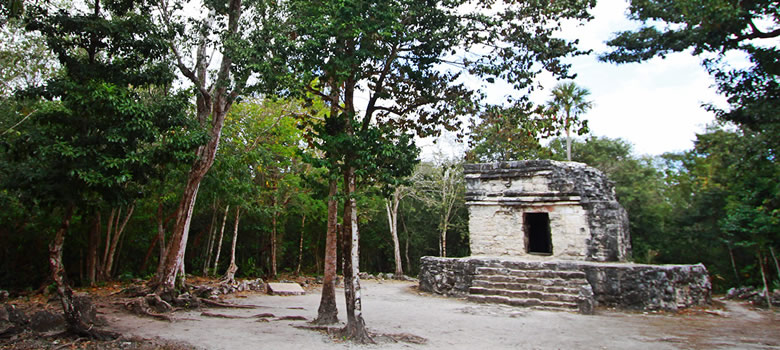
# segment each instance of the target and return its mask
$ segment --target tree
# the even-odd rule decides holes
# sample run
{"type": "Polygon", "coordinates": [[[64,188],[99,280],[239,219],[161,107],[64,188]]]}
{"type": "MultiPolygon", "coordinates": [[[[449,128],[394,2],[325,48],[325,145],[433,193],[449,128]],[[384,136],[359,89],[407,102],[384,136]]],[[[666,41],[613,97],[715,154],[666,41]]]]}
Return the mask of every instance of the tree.
{"type": "Polygon", "coordinates": [[[541,139],[556,134],[555,125],[552,119],[545,116],[540,108],[533,109],[529,102],[527,106],[517,105],[506,107],[493,106],[488,108],[480,115],[479,123],[473,126],[469,141],[470,148],[466,155],[466,160],[472,162],[513,161],[511,160],[546,158],[550,156],[541,144],[541,139]]]}
{"type": "Polygon", "coordinates": [[[186,131],[188,127],[184,96],[170,91],[174,76],[166,60],[166,48],[156,40],[159,34],[144,15],[148,8],[145,4],[89,3],[90,13],[83,10],[52,10],[41,6],[30,7],[27,28],[41,33],[63,67],[62,73],[49,79],[45,85],[19,92],[15,95],[40,101],[24,128],[4,142],[10,159],[0,164],[4,188],[13,190],[27,205],[45,208],[60,215],[61,219],[49,248],[49,260],[52,274],[63,308],[69,331],[79,335],[100,338],[113,335],[94,329],[84,322],[78,300],[66,280],[63,251],[66,236],[75,215],[88,215],[96,202],[114,205],[131,202],[154,173],[156,164],[180,160],[174,154],[192,149],[199,142],[186,131]]]}
{"type": "Polygon", "coordinates": [[[192,26],[186,26],[187,20],[183,12],[185,7],[181,2],[171,3],[162,0],[156,3],[158,24],[172,35],[167,42],[175,57],[177,67],[192,85],[195,93],[196,118],[202,128],[208,129],[208,142],[196,150],[196,159],[192,164],[179,204],[174,227],[165,260],[151,283],[156,292],[170,298],[174,296],[178,272],[183,270],[184,258],[193,211],[200,183],[214,162],[226,116],[239,96],[247,90],[264,90],[275,83],[274,76],[284,70],[277,67],[280,63],[278,58],[269,57],[270,46],[287,42],[283,32],[277,28],[281,23],[282,12],[277,2],[272,0],[265,1],[245,2],[241,0],[226,0],[202,2],[202,10],[207,14],[204,19],[194,20],[192,26]],[[208,68],[212,58],[220,60],[216,71],[208,68]],[[196,52],[190,63],[183,55],[187,52],[196,52]],[[253,17],[252,21],[245,20],[244,13],[253,17]],[[247,86],[251,80],[252,86],[247,86]]]}
{"type": "Polygon", "coordinates": [[[411,171],[409,133],[414,132],[421,136],[436,134],[440,127],[456,130],[462,122],[456,116],[473,114],[478,108],[479,94],[460,83],[461,73],[465,72],[487,79],[504,79],[519,89],[528,88],[539,71],[545,69],[563,77],[568,77],[568,66],[561,63],[560,58],[577,52],[573,43],[552,37],[557,23],[564,18],[588,19],[587,8],[594,4],[590,1],[543,4],[519,4],[507,3],[505,7],[495,6],[496,16],[485,15],[487,4],[481,4],[471,13],[463,13],[465,1],[329,1],[323,2],[291,1],[291,22],[300,45],[293,67],[304,84],[300,89],[316,96],[328,104],[332,111],[315,137],[322,141],[314,143],[326,154],[329,170],[343,175],[345,205],[343,226],[351,246],[350,268],[345,270],[347,309],[346,336],[362,342],[369,340],[361,315],[358,272],[358,243],[357,210],[354,199],[358,178],[374,177],[393,184],[393,177],[408,175],[411,171]],[[386,163],[388,176],[380,175],[375,157],[397,155],[395,161],[386,163]],[[362,108],[356,106],[356,92],[360,89],[365,90],[369,98],[362,108]]]}
{"type": "Polygon", "coordinates": [[[716,112],[721,120],[730,121],[754,131],[768,133],[775,148],[778,143],[780,119],[776,111],[780,109],[780,82],[778,78],[778,61],[780,53],[776,45],[776,38],[780,35],[778,7],[776,2],[769,0],[747,1],[727,1],[709,0],[703,1],[631,0],[629,18],[642,21],[643,25],[636,30],[620,32],[606,43],[614,49],[601,55],[601,60],[615,63],[642,62],[655,57],[664,57],[671,53],[692,49],[693,54],[705,56],[703,63],[717,81],[719,91],[727,97],[730,106],[729,110],[721,110],[712,106],[707,108],[716,112]],[[740,52],[748,55],[750,66],[744,69],[730,68],[724,59],[729,52],[740,52]]]}
{"type": "Polygon", "coordinates": [[[571,127],[577,127],[576,131],[580,136],[587,131],[587,121],[578,119],[580,114],[584,113],[592,107],[592,102],[585,99],[591,93],[585,88],[579,87],[573,82],[563,82],[556,85],[551,91],[552,97],[547,103],[548,113],[556,119],[556,123],[562,127],[565,132],[567,145],[566,152],[568,161],[571,161],[571,127]]]}

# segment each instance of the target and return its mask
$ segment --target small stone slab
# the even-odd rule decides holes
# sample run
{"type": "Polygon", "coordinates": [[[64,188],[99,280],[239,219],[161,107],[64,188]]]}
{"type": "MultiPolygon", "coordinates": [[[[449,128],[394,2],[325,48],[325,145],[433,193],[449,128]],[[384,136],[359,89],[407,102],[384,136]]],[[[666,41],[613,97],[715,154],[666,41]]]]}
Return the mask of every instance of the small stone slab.
{"type": "Polygon", "coordinates": [[[296,295],[303,295],[306,293],[298,283],[267,283],[268,288],[267,293],[273,295],[287,296],[296,295]]]}

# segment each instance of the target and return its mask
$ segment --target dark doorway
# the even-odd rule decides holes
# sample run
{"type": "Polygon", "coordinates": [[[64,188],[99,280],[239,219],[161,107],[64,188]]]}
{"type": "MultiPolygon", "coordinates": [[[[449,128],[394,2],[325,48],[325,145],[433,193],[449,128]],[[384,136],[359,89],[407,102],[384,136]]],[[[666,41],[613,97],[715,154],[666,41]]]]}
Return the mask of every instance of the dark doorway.
{"type": "Polygon", "coordinates": [[[552,245],[548,213],[524,213],[524,226],[528,253],[547,254],[552,254],[552,245]]]}

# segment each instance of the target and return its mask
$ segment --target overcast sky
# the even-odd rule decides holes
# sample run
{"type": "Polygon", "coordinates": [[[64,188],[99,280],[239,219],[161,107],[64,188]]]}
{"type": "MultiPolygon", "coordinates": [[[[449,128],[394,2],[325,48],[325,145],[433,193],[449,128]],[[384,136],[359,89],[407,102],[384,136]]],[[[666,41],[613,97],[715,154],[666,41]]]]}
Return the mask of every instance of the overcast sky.
{"type": "MultiPolygon", "coordinates": [[[[588,120],[592,135],[624,139],[633,144],[635,153],[653,155],[690,149],[696,133],[703,131],[705,126],[714,121],[714,115],[700,107],[704,103],[713,103],[719,106],[725,106],[725,99],[717,94],[713,87],[714,81],[701,65],[701,58],[693,56],[689,53],[678,53],[669,55],[664,59],[657,58],[640,64],[617,65],[598,61],[597,55],[608,50],[605,42],[612,37],[613,33],[638,27],[638,23],[630,21],[626,16],[628,5],[626,0],[598,0],[598,4],[593,10],[594,20],[579,26],[575,23],[565,24],[562,35],[565,39],[580,39],[580,49],[593,49],[593,54],[568,60],[577,76],[575,80],[577,84],[590,90],[594,107],[582,117],[588,120]]],[[[539,104],[549,99],[549,92],[556,82],[552,77],[542,77],[541,81],[546,90],[534,92],[533,100],[539,104]]],[[[503,100],[507,87],[487,88],[488,99],[497,102],[503,100]]],[[[421,142],[424,147],[424,156],[440,146],[429,146],[427,142],[421,142]]],[[[462,146],[454,146],[462,151],[462,146]]]]}
{"type": "MultiPolygon", "coordinates": [[[[688,53],[671,54],[665,59],[657,58],[644,63],[619,65],[599,62],[596,55],[608,50],[604,42],[618,31],[635,28],[637,25],[626,18],[628,3],[623,0],[599,0],[593,12],[595,19],[584,26],[569,25],[564,28],[564,37],[580,39],[581,48],[594,50],[594,55],[572,59],[573,71],[578,74],[575,83],[589,89],[594,106],[584,117],[588,120],[591,131],[594,135],[625,139],[633,143],[638,154],[653,154],[690,149],[696,133],[702,131],[707,124],[714,121],[714,115],[700,107],[704,103],[712,103],[725,107],[725,99],[717,94],[713,87],[714,81],[700,64],[701,59],[688,53]]],[[[553,86],[555,81],[549,81],[544,86],[553,86]]],[[[546,99],[549,94],[548,89],[541,98],[546,99]]]]}

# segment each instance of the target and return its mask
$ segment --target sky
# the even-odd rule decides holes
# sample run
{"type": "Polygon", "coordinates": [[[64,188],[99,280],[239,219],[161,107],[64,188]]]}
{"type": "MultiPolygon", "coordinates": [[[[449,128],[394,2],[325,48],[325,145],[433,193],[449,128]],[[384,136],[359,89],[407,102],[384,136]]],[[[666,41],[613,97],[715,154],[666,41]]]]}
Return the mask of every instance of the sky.
{"type": "MultiPolygon", "coordinates": [[[[624,0],[598,0],[597,6],[591,11],[595,18],[584,25],[573,22],[564,24],[561,37],[568,39],[580,39],[580,49],[594,51],[591,55],[567,59],[576,75],[575,83],[590,90],[593,108],[580,117],[588,120],[591,134],[600,137],[621,138],[631,142],[637,155],[657,155],[691,149],[697,133],[704,131],[705,126],[714,121],[714,115],[703,108],[701,104],[712,103],[723,108],[726,104],[724,97],[718,95],[714,87],[714,81],[701,65],[701,59],[686,52],[670,54],[664,59],[656,58],[646,62],[618,65],[598,61],[597,54],[609,51],[605,42],[611,38],[615,32],[637,28],[638,24],[626,18],[628,3],[624,0]]],[[[554,78],[547,76],[539,79],[545,89],[532,94],[533,102],[542,103],[549,99],[549,92],[556,82],[554,78]]],[[[432,145],[423,140],[423,156],[442,149],[457,148],[456,154],[463,151],[463,147],[444,142],[447,146],[432,145]]],[[[498,101],[503,100],[506,87],[485,89],[489,100],[498,101]]]]}
{"type": "MultiPolygon", "coordinates": [[[[641,63],[618,65],[598,61],[597,54],[608,51],[605,41],[612,37],[614,32],[636,28],[637,24],[626,18],[628,3],[623,0],[600,0],[592,12],[595,19],[583,26],[570,23],[564,27],[563,37],[580,39],[580,48],[594,50],[592,55],[571,59],[572,69],[577,75],[575,82],[591,91],[590,99],[594,102],[593,108],[581,117],[588,120],[593,135],[625,139],[632,143],[636,153],[653,155],[690,149],[697,133],[703,131],[705,126],[714,121],[714,115],[701,107],[703,103],[713,103],[719,106],[726,106],[725,98],[718,95],[714,87],[714,81],[701,65],[701,58],[692,56],[689,52],[670,54],[665,59],[657,58],[641,63]]],[[[550,79],[543,85],[552,87],[555,83],[550,79]]],[[[549,97],[549,90],[544,92],[543,101],[549,97]]]]}

